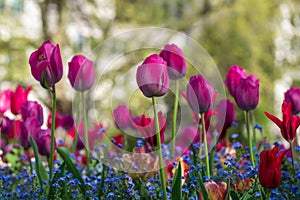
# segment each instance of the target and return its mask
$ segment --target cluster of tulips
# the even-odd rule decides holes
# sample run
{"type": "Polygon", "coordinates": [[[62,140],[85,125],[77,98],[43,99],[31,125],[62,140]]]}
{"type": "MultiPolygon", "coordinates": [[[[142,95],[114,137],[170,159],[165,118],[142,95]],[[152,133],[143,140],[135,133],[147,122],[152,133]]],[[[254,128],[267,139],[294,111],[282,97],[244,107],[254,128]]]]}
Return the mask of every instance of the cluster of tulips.
{"type": "MultiPolygon", "coordinates": [[[[105,128],[99,123],[89,130],[85,101],[85,92],[93,86],[95,73],[93,62],[82,55],[75,55],[69,63],[68,78],[72,86],[81,96],[82,121],[75,122],[72,115],[58,113],[56,109],[56,91],[55,84],[59,82],[63,75],[63,66],[59,45],[54,45],[49,41],[45,41],[29,58],[32,76],[52,95],[52,111],[47,120],[47,129],[44,125],[43,108],[38,102],[28,100],[27,96],[31,89],[18,86],[15,91],[5,90],[0,93],[1,162],[1,168],[11,150],[20,146],[25,150],[28,166],[28,173],[36,174],[41,196],[54,199],[64,194],[57,194],[57,188],[62,187],[66,174],[65,169],[79,182],[80,198],[105,199],[121,198],[132,199],[138,198],[145,199],[248,199],[255,198],[268,199],[285,197],[277,193],[276,188],[280,187],[282,176],[282,163],[284,163],[285,177],[291,172],[290,178],[292,190],[284,193],[293,199],[300,199],[300,182],[299,151],[297,129],[300,125],[300,119],[297,115],[300,111],[300,88],[292,87],[286,92],[282,108],[282,120],[265,111],[265,115],[279,127],[283,139],[289,143],[289,149],[277,142],[272,149],[268,140],[262,140],[257,147],[253,146],[254,128],[262,130],[260,125],[252,126],[249,113],[257,107],[259,100],[259,79],[253,75],[247,75],[246,71],[239,66],[231,66],[226,74],[225,83],[238,108],[244,112],[247,137],[247,144],[241,144],[237,139],[237,134],[243,134],[243,131],[230,137],[225,133],[233,126],[240,126],[237,122],[234,103],[229,99],[221,99],[215,104],[217,96],[212,84],[201,74],[191,76],[184,91],[179,91],[178,82],[187,74],[187,67],[183,51],[176,44],[167,44],[160,53],[150,55],[137,67],[136,78],[137,85],[144,96],[152,99],[154,119],[143,114],[133,117],[127,105],[119,105],[111,112],[116,126],[121,133],[110,138],[115,150],[108,150],[102,139],[106,137],[105,128]],[[164,141],[167,122],[163,112],[157,109],[157,99],[169,93],[170,84],[176,84],[173,112],[171,142],[167,145],[164,141]],[[186,100],[194,120],[191,125],[183,128],[179,134],[177,130],[179,99],[182,95],[186,100]],[[114,194],[116,174],[121,174],[124,181],[121,192],[125,196],[114,194]],[[56,140],[59,127],[65,132],[64,141],[56,140]],[[121,172],[109,166],[117,166],[113,162],[121,163],[121,172]],[[40,156],[46,157],[48,163],[46,170],[40,156]],[[125,134],[129,131],[137,133],[133,136],[125,134]],[[117,149],[125,149],[127,153],[123,154],[117,149]],[[88,184],[94,184],[89,193],[88,184]],[[63,164],[55,164],[59,159],[63,164]],[[215,124],[210,120],[216,117],[215,124]]],[[[3,169],[0,174],[0,180],[4,183],[5,178],[3,169]]],[[[6,198],[3,191],[0,197],[6,198]]],[[[33,199],[30,195],[25,198],[33,199]]]]}

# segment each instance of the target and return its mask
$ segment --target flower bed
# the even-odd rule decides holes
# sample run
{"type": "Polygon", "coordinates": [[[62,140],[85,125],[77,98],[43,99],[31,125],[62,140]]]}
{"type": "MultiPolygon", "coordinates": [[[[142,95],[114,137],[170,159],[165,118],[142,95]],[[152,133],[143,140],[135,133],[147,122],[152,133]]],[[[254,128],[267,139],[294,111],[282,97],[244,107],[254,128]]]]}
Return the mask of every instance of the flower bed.
{"type": "Polygon", "coordinates": [[[248,75],[244,69],[238,66],[231,66],[224,80],[229,92],[235,101],[234,103],[227,99],[218,99],[212,84],[201,73],[190,77],[185,91],[179,91],[178,82],[186,75],[187,67],[183,51],[175,44],[165,45],[163,51],[148,56],[136,69],[136,82],[142,94],[152,100],[153,118],[144,114],[133,116],[128,105],[119,105],[111,112],[116,128],[122,133],[109,137],[106,132],[108,128],[96,122],[93,127],[88,127],[88,121],[86,103],[86,93],[94,85],[94,63],[82,55],[76,55],[69,63],[68,79],[71,85],[81,98],[80,106],[82,119],[75,121],[72,115],[62,114],[56,110],[56,84],[61,80],[63,73],[62,59],[59,46],[47,41],[31,54],[29,61],[33,77],[40,82],[41,87],[52,95],[52,112],[45,123],[42,106],[37,101],[29,101],[27,97],[32,88],[23,89],[20,85],[13,91],[9,89],[2,91],[0,95],[1,144],[0,199],[212,199],[300,199],[300,173],[299,160],[300,150],[297,129],[300,125],[300,89],[293,87],[285,93],[285,99],[282,105],[282,119],[267,112],[264,114],[279,127],[283,139],[289,143],[288,148],[278,142],[271,144],[266,138],[256,142],[256,132],[262,131],[263,126],[251,124],[250,113],[257,107],[259,99],[259,79],[253,75],[248,75]],[[163,98],[168,93],[171,84],[175,84],[173,115],[169,124],[165,115],[157,106],[157,98],[163,98]],[[179,97],[184,97],[194,120],[177,134],[178,113],[178,101],[179,97]],[[245,129],[229,136],[226,129],[241,126],[236,121],[235,102],[239,109],[245,116],[245,129]],[[166,125],[172,126],[171,141],[166,141],[166,125]],[[59,132],[64,135],[64,140],[55,139],[59,132]],[[246,142],[240,139],[246,134],[246,142]],[[135,135],[127,135],[128,131],[135,135]]]}

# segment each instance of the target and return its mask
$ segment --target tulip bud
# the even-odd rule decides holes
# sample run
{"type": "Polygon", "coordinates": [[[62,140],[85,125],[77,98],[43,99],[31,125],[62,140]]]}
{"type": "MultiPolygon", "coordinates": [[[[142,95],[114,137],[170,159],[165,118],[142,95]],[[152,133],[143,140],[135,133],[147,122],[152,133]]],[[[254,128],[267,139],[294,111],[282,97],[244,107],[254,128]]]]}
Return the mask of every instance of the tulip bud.
{"type": "Polygon", "coordinates": [[[41,127],[41,124],[42,126],[44,120],[43,117],[43,110],[42,106],[35,101],[27,101],[22,105],[21,112],[22,116],[22,120],[25,121],[27,120],[27,118],[33,117],[37,119],[39,122],[41,127]]]}
{"type": "Polygon", "coordinates": [[[77,55],[72,58],[71,62],[68,63],[69,67],[68,78],[73,88],[78,91],[84,91],[90,89],[94,83],[94,64],[93,62],[82,55],[77,55]]]}
{"type": "Polygon", "coordinates": [[[118,105],[113,111],[113,116],[115,123],[116,127],[122,130],[126,129],[133,126],[133,121],[129,108],[125,105],[118,105]]]}
{"type": "Polygon", "coordinates": [[[211,84],[201,75],[197,75],[195,76],[191,76],[189,82],[187,86],[187,92],[186,94],[188,103],[192,110],[197,113],[202,113],[206,112],[211,109],[213,102],[212,98],[213,96],[213,88],[211,84]]]}
{"type": "Polygon", "coordinates": [[[231,66],[227,73],[225,83],[228,89],[229,93],[233,96],[235,95],[235,91],[237,87],[239,84],[241,78],[245,78],[247,77],[246,72],[244,69],[239,66],[231,66]]]}
{"type": "Polygon", "coordinates": [[[138,67],[136,77],[137,83],[140,89],[145,96],[150,98],[151,97],[159,97],[164,95],[168,92],[169,84],[169,80],[168,71],[166,63],[161,57],[156,54],[153,54],[145,59],[143,63],[138,67]]]}
{"type": "Polygon", "coordinates": [[[166,61],[168,66],[168,70],[169,78],[173,80],[179,79],[186,75],[186,64],[184,56],[182,51],[177,45],[173,44],[169,45],[170,44],[166,44],[164,47],[164,48],[159,55],[161,57],[166,61]]]}
{"type": "Polygon", "coordinates": [[[21,108],[24,102],[25,103],[27,100],[27,98],[29,91],[30,93],[31,87],[29,87],[25,90],[21,87],[23,86],[18,85],[16,89],[11,95],[11,112],[16,115],[21,113],[21,108]]]}
{"type": "Polygon", "coordinates": [[[247,111],[255,109],[257,107],[259,98],[259,81],[255,76],[251,75],[244,79],[242,77],[238,86],[236,89],[234,97],[235,100],[240,109],[243,110],[247,111]]]}
{"type": "Polygon", "coordinates": [[[37,118],[31,117],[29,118],[27,118],[26,121],[22,121],[20,124],[19,135],[18,134],[19,143],[26,149],[30,148],[31,146],[30,136],[32,136],[33,139],[36,139],[36,131],[39,130],[39,129],[41,125],[37,118]]]}
{"type": "Polygon", "coordinates": [[[258,174],[259,180],[262,186],[267,189],[274,189],[278,187],[280,183],[281,179],[281,164],[286,152],[287,151],[285,151],[278,153],[279,146],[275,146],[272,150],[265,150],[261,152],[260,157],[260,162],[258,168],[258,174]]]}
{"type": "Polygon", "coordinates": [[[4,90],[4,91],[0,93],[0,114],[2,114],[8,110],[9,108],[10,110],[11,104],[11,97],[12,91],[10,90],[4,90]]]}
{"type": "Polygon", "coordinates": [[[45,41],[39,48],[39,49],[31,54],[29,59],[29,63],[31,67],[31,72],[34,78],[41,83],[42,86],[46,88],[48,87],[52,87],[53,85],[61,80],[63,73],[63,66],[60,51],[59,45],[54,46],[50,41],[45,41]]]}
{"type": "Polygon", "coordinates": [[[291,103],[292,107],[292,113],[293,115],[297,115],[300,111],[300,88],[292,87],[287,91],[285,93],[285,100],[287,103],[291,103]]]}
{"type": "MultiPolygon", "coordinates": [[[[51,148],[51,130],[49,129],[39,129],[41,130],[37,131],[37,139],[36,141],[38,149],[39,154],[45,156],[49,157],[50,156],[51,148]]],[[[54,144],[56,148],[56,141],[54,144]]]]}

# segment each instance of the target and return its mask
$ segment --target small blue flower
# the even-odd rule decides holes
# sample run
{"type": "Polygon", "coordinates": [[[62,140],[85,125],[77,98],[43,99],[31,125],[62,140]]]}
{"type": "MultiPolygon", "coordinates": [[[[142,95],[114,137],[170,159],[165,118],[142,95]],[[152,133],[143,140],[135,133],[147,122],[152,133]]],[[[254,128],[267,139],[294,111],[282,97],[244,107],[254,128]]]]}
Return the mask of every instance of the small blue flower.
{"type": "Polygon", "coordinates": [[[263,127],[261,125],[257,124],[255,124],[254,127],[254,129],[258,129],[261,133],[263,131],[263,127]]]}

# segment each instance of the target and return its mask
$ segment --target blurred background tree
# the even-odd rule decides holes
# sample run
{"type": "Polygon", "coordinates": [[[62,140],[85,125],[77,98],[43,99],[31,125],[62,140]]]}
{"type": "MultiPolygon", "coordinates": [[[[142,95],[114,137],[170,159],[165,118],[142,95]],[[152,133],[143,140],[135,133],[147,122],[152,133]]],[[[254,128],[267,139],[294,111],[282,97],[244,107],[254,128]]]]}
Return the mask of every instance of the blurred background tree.
{"type": "MultiPolygon", "coordinates": [[[[135,0],[30,0],[0,0],[0,79],[1,83],[0,91],[13,84],[20,83],[24,85],[38,85],[31,76],[28,61],[29,54],[34,50],[45,40],[50,40],[61,45],[64,62],[65,76],[67,72],[67,63],[75,53],[87,54],[101,42],[114,35],[134,28],[150,26],[162,27],[183,32],[194,39],[202,45],[212,57],[217,65],[224,79],[228,68],[232,65],[239,65],[245,68],[249,74],[254,74],[260,78],[261,87],[259,108],[255,111],[256,120],[263,124],[268,122],[262,111],[280,114],[279,107],[283,98],[283,94],[291,85],[300,86],[300,72],[299,68],[300,62],[300,3],[296,0],[245,0],[145,0],[141,1],[135,0]]],[[[63,112],[71,112],[71,89],[65,77],[59,84],[61,91],[58,95],[59,101],[59,109],[63,112]]],[[[109,75],[105,76],[107,80],[100,96],[110,92],[120,75],[130,67],[129,63],[136,64],[133,57],[126,65],[109,71],[109,75]]],[[[47,105],[51,103],[38,91],[40,87],[34,87],[38,97],[47,105]]],[[[101,115],[110,115],[109,110],[102,110],[101,115]]],[[[117,46],[112,45],[108,51],[114,52],[117,46]]],[[[91,55],[92,59],[97,60],[97,55],[91,55]]],[[[106,106],[110,106],[108,101],[106,106]]]]}

